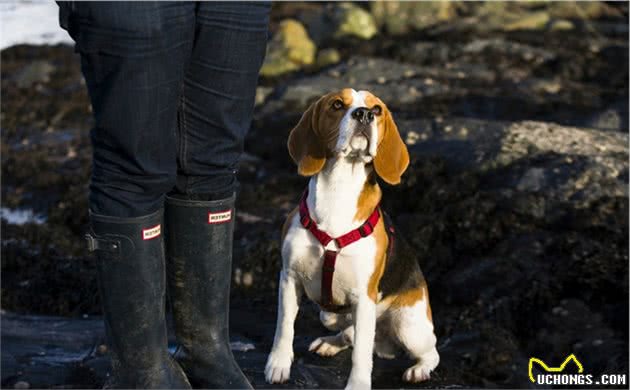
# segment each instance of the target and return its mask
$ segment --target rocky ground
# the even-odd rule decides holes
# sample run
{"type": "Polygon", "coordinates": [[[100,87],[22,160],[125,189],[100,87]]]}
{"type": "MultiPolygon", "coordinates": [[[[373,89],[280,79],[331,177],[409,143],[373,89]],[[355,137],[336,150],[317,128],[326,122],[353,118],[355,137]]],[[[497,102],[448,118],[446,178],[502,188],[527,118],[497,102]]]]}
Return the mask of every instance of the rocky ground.
{"type": "MultiPolygon", "coordinates": [[[[388,3],[358,5],[282,2],[274,6],[268,57],[258,89],[256,114],[239,175],[242,183],[236,231],[232,327],[235,338],[256,347],[236,355],[257,387],[265,386],[261,371],[273,337],[281,224],[307,182],[297,176],[285,148],[286,136],[307,105],[323,92],[347,86],[371,90],[388,104],[409,147],[413,160],[399,187],[385,187],[384,205],[415,249],[429,284],[442,362],[426,387],[530,387],[526,364],[532,355],[554,365],[575,352],[589,374],[628,372],[628,4],[582,3],[388,3]]],[[[97,320],[32,319],[8,313],[91,318],[100,314],[93,264],[81,239],[87,223],[86,192],[90,166],[90,109],[76,56],[68,46],[16,46],[2,51],[2,289],[3,331],[2,386],[85,387],[101,386],[106,366],[98,349],[103,337],[97,320]],[[45,329],[57,322],[64,329],[77,329],[75,343],[70,332],[38,344],[32,335],[43,322],[45,329]],[[54,353],[70,342],[78,353],[54,353]],[[19,349],[31,336],[32,348],[19,349]]],[[[350,367],[348,351],[328,361],[307,353],[308,341],[327,332],[318,324],[315,305],[305,304],[297,324],[296,363],[293,380],[285,387],[342,387],[350,367]]],[[[399,378],[409,361],[375,359],[374,387],[403,387],[399,378]]]]}

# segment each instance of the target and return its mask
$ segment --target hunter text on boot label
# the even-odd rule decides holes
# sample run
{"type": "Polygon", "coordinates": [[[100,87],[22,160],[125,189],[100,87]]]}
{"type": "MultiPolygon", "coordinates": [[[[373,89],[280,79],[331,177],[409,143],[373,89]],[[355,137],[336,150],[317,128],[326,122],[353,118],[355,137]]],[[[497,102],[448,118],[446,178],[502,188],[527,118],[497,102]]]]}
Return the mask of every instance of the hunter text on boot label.
{"type": "Polygon", "coordinates": [[[142,234],[143,240],[149,240],[159,236],[161,233],[161,226],[160,224],[156,225],[156,226],[142,230],[142,234]]]}
{"type": "Polygon", "coordinates": [[[215,224],[227,222],[231,220],[232,212],[231,210],[225,210],[227,211],[215,212],[209,212],[208,217],[208,223],[211,224],[215,224]]]}

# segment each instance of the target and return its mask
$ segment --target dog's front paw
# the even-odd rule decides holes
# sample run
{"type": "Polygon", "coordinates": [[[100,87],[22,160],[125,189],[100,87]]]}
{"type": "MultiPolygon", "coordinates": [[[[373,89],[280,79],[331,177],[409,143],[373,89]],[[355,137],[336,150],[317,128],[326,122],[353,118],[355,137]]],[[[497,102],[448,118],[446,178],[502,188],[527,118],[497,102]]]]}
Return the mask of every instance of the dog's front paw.
{"type": "Polygon", "coordinates": [[[344,390],[367,390],[371,389],[371,379],[369,375],[354,375],[351,373],[350,377],[346,386],[344,390]]]}
{"type": "Polygon", "coordinates": [[[287,353],[272,351],[268,358],[265,369],[265,377],[267,382],[271,384],[278,383],[284,383],[290,378],[290,372],[293,356],[292,352],[287,353]]]}

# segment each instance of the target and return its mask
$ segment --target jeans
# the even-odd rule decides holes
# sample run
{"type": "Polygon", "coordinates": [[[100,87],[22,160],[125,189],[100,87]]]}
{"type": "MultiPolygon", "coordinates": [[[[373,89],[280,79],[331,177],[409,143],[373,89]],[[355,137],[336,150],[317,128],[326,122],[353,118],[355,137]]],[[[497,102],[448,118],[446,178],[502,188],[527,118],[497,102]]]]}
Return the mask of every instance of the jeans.
{"type": "Polygon", "coordinates": [[[258,75],[266,50],[270,2],[60,2],[60,23],[75,40],[91,102],[95,121],[91,134],[93,161],[89,200],[90,209],[97,214],[120,217],[136,217],[161,209],[165,194],[169,193],[199,199],[218,199],[231,196],[237,185],[236,175],[245,137],[251,123],[258,75]]]}

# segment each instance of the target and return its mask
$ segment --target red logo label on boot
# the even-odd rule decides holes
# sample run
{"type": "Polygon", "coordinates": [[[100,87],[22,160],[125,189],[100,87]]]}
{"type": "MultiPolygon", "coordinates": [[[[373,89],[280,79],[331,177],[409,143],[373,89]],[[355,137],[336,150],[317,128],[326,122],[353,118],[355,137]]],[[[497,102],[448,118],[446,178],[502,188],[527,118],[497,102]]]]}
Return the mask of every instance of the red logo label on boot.
{"type": "Polygon", "coordinates": [[[209,212],[208,217],[208,223],[211,224],[215,224],[224,223],[230,221],[232,216],[232,211],[230,210],[225,210],[227,211],[213,212],[209,212]]]}
{"type": "Polygon", "coordinates": [[[149,240],[159,236],[161,233],[161,224],[156,225],[156,226],[142,230],[142,236],[143,240],[149,240]]]}

